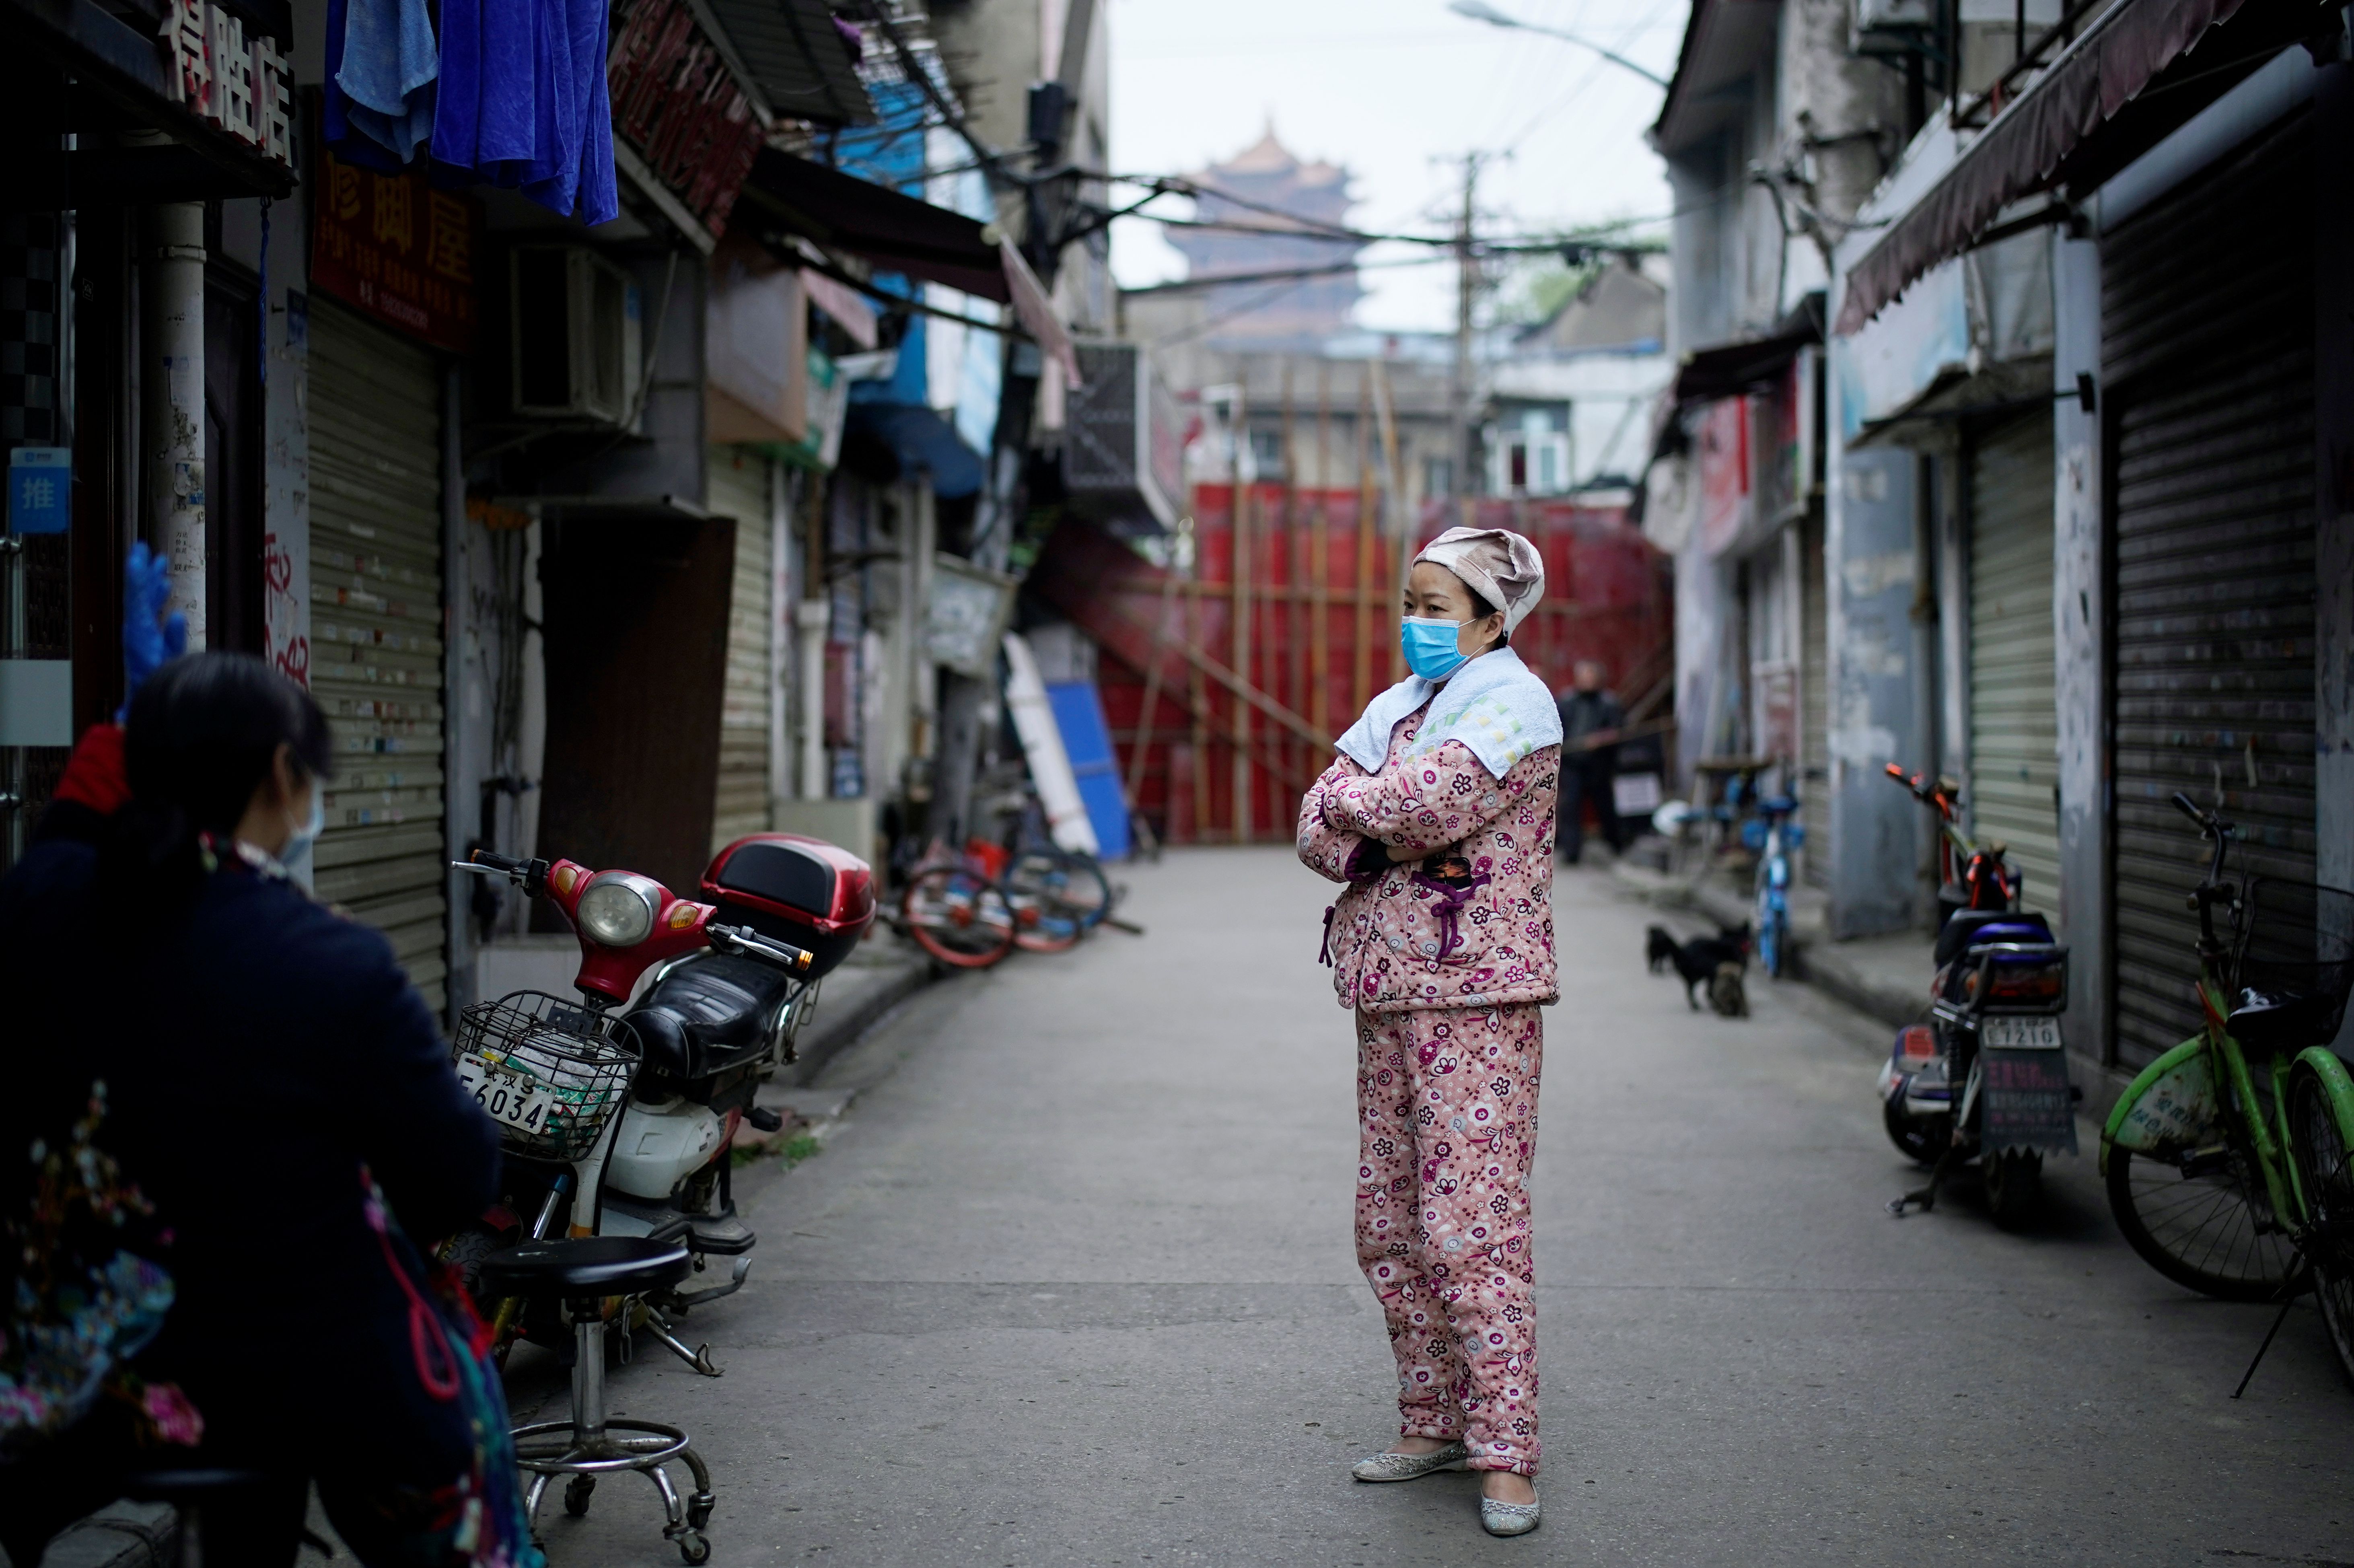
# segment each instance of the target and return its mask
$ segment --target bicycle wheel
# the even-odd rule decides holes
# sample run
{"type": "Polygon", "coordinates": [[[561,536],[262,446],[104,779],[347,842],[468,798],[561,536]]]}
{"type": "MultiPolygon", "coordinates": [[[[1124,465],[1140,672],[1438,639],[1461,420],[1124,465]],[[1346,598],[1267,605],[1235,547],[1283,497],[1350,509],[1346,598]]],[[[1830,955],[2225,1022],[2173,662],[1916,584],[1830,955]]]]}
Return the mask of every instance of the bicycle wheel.
{"type": "Polygon", "coordinates": [[[1017,919],[1017,943],[1026,950],[1058,951],[1071,947],[1100,920],[1108,908],[1108,888],[1092,858],[1048,848],[1027,851],[1010,865],[1005,879],[1009,897],[1014,902],[1017,919]]]}
{"type": "Polygon", "coordinates": [[[1787,917],[1782,911],[1762,904],[1756,916],[1756,946],[1761,966],[1771,979],[1778,980],[1784,977],[1788,956],[1787,917]]]}
{"type": "Polygon", "coordinates": [[[2354,1383],[2354,1174],[2327,1090],[2316,1073],[2300,1068],[2291,1085],[2289,1129],[2311,1224],[2304,1250],[2314,1274],[2321,1314],[2342,1373],[2354,1383]]]}
{"type": "Polygon", "coordinates": [[[2162,1275],[2188,1287],[2220,1299],[2252,1301],[2273,1300],[2291,1270],[2294,1248],[2284,1234],[2258,1230],[2258,1212],[2251,1199],[2250,1171],[2244,1157],[2234,1150],[2214,1166],[2187,1176],[2179,1165],[2115,1147],[2109,1152],[2106,1186],[2112,1213],[2131,1247],[2162,1275]]]}
{"type": "Polygon", "coordinates": [[[1014,922],[1014,945],[1028,952],[1060,952],[1075,946],[1087,931],[1076,913],[1062,901],[1058,888],[1048,883],[1018,884],[1009,872],[1007,897],[1014,922]]]}
{"type": "Polygon", "coordinates": [[[917,874],[909,883],[902,900],[902,922],[920,947],[940,962],[957,968],[983,968],[1001,960],[1013,945],[1017,929],[1011,906],[999,885],[960,866],[938,866],[917,874]]]}

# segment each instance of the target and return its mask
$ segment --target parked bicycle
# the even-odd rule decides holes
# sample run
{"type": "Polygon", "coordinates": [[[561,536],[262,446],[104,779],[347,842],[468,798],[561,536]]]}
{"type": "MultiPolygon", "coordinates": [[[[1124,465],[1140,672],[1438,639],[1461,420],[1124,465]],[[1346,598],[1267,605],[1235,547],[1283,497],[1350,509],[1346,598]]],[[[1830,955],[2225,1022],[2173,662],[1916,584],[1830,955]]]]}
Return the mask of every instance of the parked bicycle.
{"type": "Polygon", "coordinates": [[[1757,800],[1754,816],[1743,825],[1744,844],[1759,853],[1755,874],[1755,909],[1752,919],[1757,955],[1768,976],[1776,980],[1784,977],[1790,958],[1788,891],[1791,878],[1788,853],[1804,845],[1805,826],[1790,820],[1799,802],[1786,794],[1757,800]]]}
{"type": "Polygon", "coordinates": [[[1043,806],[1034,789],[1011,799],[1003,814],[1010,819],[1006,842],[1010,859],[1003,881],[1016,918],[1016,945],[1032,951],[1061,951],[1071,947],[1108,918],[1114,900],[1114,891],[1099,862],[1092,854],[1060,848],[1050,836],[1043,806]]]}
{"type": "Polygon", "coordinates": [[[2213,846],[2205,875],[2186,901],[2199,916],[2197,995],[2204,1016],[2203,1030],[2151,1062],[2119,1098],[2102,1133],[2100,1158],[2112,1212],[2131,1246],[2162,1275],[2199,1292],[2228,1300],[2291,1300],[2311,1284],[2339,1367],[2354,1381],[2354,1179],[2347,1152],[2354,1144],[2354,1081],[2332,1049],[2354,977],[2354,892],[2265,875],[2226,876],[2226,858],[2236,827],[2179,793],[2171,800],[2213,846]]]}
{"type": "Polygon", "coordinates": [[[1002,879],[1010,859],[1000,847],[974,840],[961,854],[947,855],[936,849],[910,875],[900,902],[900,926],[934,960],[952,968],[979,969],[995,964],[1013,949],[1019,928],[1012,897],[1002,879]]]}

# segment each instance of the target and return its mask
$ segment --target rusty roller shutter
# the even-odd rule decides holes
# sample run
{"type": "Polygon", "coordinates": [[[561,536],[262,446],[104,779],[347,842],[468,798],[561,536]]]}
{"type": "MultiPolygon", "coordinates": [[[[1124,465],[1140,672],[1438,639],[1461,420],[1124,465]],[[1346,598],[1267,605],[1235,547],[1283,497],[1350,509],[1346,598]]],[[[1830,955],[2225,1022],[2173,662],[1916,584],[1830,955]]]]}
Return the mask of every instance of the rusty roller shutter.
{"type": "Polygon", "coordinates": [[[2057,813],[2057,730],[2052,601],[2053,552],[2053,457],[2052,416],[2038,410],[1980,433],[1971,447],[1968,559],[1970,662],[1969,698],[1969,800],[1975,837],[2001,842],[2022,874],[2028,907],[2055,910],[2059,882],[2057,813]]]}
{"type": "Polygon", "coordinates": [[[768,830],[769,790],[771,530],[767,459],[737,449],[716,448],[711,450],[707,470],[707,506],[714,514],[735,519],[734,555],[713,832],[713,851],[746,834],[768,830]]]}
{"type": "Polygon", "coordinates": [[[1800,726],[1802,779],[1797,795],[1811,810],[1806,814],[1812,837],[1803,855],[1803,878],[1808,885],[1829,888],[1828,830],[1829,789],[1827,604],[1825,522],[1820,507],[1814,507],[1800,525],[1802,580],[1800,597],[1801,617],[1800,726]]]}
{"type": "Polygon", "coordinates": [[[2182,902],[2204,865],[2200,842],[2167,800],[2179,789],[2240,824],[2243,867],[2310,880],[2315,872],[2315,597],[2313,263],[2307,128],[2299,117],[2259,137],[2103,239],[2105,379],[2113,456],[2114,1001],[2119,1061],[2136,1068],[2200,1027],[2192,995],[2194,921],[2182,902]]]}
{"type": "Polygon", "coordinates": [[[316,894],[387,933],[400,961],[437,1014],[443,1006],[446,969],[440,371],[431,353],[322,299],[310,314],[312,686],[334,726],[337,769],[326,800],[326,828],[314,853],[316,894]]]}

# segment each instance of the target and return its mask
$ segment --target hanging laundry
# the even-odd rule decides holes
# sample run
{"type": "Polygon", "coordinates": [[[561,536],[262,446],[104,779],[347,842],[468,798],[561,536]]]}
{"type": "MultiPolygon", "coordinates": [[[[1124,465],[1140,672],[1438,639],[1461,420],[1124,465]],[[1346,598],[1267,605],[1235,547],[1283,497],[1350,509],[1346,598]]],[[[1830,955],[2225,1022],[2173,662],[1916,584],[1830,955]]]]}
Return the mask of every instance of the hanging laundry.
{"type": "Polygon", "coordinates": [[[337,0],[330,14],[331,40],[337,55],[330,72],[330,100],[348,129],[384,148],[397,164],[408,164],[432,132],[439,57],[427,0],[337,0]]]}
{"type": "Polygon", "coordinates": [[[591,225],[610,221],[620,213],[612,162],[610,103],[605,77],[607,0],[442,0],[441,73],[430,147],[440,177],[454,176],[518,190],[537,203],[591,225]]]}

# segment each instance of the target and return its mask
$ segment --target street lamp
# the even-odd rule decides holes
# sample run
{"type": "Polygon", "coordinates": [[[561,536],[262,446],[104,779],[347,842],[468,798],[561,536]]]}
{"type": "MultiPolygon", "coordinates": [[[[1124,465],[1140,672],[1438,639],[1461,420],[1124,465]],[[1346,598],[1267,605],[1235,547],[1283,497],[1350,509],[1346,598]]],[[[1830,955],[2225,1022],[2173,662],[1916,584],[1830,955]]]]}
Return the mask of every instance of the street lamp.
{"type": "Polygon", "coordinates": [[[1458,15],[1501,27],[1530,31],[1564,39],[1594,52],[1607,60],[1633,72],[1663,90],[1670,86],[1666,79],[1653,71],[1610,49],[1567,31],[1522,20],[1500,11],[1480,0],[1449,0],[1447,9],[1458,15]]]}

